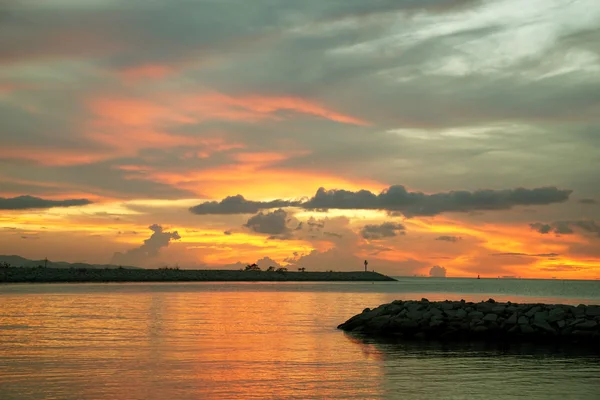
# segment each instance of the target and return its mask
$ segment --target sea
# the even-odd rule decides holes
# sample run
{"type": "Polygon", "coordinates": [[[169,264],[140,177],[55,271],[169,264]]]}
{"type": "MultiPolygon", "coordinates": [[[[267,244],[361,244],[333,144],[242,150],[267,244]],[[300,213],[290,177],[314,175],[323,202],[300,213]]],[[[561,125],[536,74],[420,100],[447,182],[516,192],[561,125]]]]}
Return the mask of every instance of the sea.
{"type": "Polygon", "coordinates": [[[225,399],[441,399],[600,399],[600,355],[588,353],[585,349],[525,345],[506,347],[479,344],[391,343],[350,335],[335,327],[364,309],[399,299],[460,300],[479,301],[491,298],[500,301],[575,304],[600,304],[600,281],[527,280],[522,279],[398,278],[397,282],[241,283],[121,283],[93,284],[24,284],[0,285],[0,399],[4,400],[225,399]]]}

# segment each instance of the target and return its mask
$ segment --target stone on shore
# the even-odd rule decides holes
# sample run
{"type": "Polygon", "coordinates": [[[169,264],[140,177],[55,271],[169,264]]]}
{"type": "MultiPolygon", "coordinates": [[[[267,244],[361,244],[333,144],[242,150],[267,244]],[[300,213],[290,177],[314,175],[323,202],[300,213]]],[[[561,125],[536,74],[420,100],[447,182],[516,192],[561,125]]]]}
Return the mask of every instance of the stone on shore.
{"type": "Polygon", "coordinates": [[[485,302],[476,303],[461,301],[430,302],[426,298],[420,301],[405,301],[397,300],[389,304],[383,304],[372,310],[368,308],[338,326],[341,330],[372,336],[391,336],[396,338],[417,339],[479,339],[499,341],[553,341],[561,343],[572,342],[600,347],[600,306],[582,305],[575,306],[563,305],[499,303],[491,299],[485,302]]]}

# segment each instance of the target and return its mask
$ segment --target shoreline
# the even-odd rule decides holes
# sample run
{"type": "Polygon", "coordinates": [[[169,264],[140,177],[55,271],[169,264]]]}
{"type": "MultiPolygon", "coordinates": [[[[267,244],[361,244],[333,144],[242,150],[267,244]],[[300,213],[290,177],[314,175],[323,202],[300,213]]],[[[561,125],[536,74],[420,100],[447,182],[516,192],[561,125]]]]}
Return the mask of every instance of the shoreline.
{"type": "Polygon", "coordinates": [[[282,272],[223,270],[196,270],[154,269],[122,269],[46,268],[34,268],[13,267],[0,269],[0,284],[23,283],[96,283],[119,282],[346,282],[397,281],[393,278],[376,272],[353,271],[349,272],[282,272]]]}
{"type": "Polygon", "coordinates": [[[406,301],[396,300],[373,309],[367,308],[337,327],[343,331],[368,337],[391,338],[399,340],[431,340],[447,342],[486,341],[497,343],[519,342],[528,343],[575,343],[600,348],[600,305],[570,305],[537,303],[533,304],[501,303],[492,299],[478,303],[446,300],[437,302],[421,299],[421,301],[406,301]]]}

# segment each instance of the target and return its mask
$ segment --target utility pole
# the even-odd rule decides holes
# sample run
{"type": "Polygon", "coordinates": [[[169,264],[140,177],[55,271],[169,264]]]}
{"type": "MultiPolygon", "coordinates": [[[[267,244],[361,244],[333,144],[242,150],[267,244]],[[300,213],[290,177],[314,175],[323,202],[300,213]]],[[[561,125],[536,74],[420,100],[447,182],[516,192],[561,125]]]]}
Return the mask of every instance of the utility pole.
{"type": "Polygon", "coordinates": [[[48,261],[47,256],[44,260],[44,268],[47,268],[47,265],[48,261]]]}
{"type": "Polygon", "coordinates": [[[366,259],[364,262],[365,272],[367,272],[368,261],[366,259]]]}

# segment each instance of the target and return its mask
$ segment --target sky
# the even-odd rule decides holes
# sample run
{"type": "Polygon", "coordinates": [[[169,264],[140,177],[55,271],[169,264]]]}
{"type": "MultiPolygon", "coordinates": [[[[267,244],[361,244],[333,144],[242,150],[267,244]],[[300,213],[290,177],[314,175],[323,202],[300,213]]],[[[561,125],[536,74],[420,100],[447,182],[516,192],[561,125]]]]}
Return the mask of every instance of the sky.
{"type": "Polygon", "coordinates": [[[308,0],[298,1],[276,0],[5,0],[0,5],[0,252],[35,259],[157,267],[204,268],[236,268],[249,263],[315,270],[360,270],[366,258],[370,269],[392,275],[459,276],[600,279],[600,3],[596,0],[308,0]]]}

